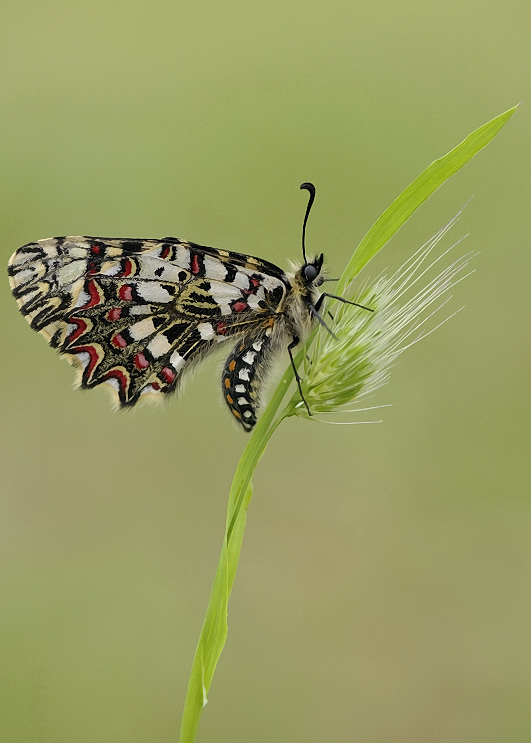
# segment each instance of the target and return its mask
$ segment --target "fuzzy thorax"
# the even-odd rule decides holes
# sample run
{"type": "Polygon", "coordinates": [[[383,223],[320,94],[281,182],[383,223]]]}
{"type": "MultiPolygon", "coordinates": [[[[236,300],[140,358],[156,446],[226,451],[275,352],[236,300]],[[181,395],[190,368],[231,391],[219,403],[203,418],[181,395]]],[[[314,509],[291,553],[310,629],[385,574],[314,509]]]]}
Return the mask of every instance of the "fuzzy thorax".
{"type": "Polygon", "coordinates": [[[316,258],[305,265],[290,263],[291,270],[285,273],[292,290],[287,294],[282,310],[286,319],[286,330],[293,336],[303,340],[307,338],[315,324],[315,317],[311,308],[316,306],[321,294],[318,287],[322,285],[324,278],[320,268],[322,261],[316,258]],[[319,265],[319,272],[314,280],[310,281],[305,277],[305,269],[307,265],[312,266],[316,264],[319,265]]]}

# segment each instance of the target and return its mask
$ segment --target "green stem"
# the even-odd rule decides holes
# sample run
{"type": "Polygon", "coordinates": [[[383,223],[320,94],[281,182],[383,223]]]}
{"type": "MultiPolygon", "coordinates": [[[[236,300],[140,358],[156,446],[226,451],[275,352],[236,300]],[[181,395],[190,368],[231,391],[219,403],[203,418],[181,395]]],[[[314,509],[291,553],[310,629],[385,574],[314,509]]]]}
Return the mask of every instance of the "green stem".
{"type": "Polygon", "coordinates": [[[293,378],[293,369],[289,366],[257,424],[246,446],[236,470],[230,491],[224,539],[206,614],[193,662],[184,706],[179,743],[194,743],[203,709],[218,660],[225,644],[227,633],[227,607],[237,568],[246,521],[247,510],[252,494],[252,475],[273,433],[286,415],[286,411],[277,416],[278,410],[293,378]]]}

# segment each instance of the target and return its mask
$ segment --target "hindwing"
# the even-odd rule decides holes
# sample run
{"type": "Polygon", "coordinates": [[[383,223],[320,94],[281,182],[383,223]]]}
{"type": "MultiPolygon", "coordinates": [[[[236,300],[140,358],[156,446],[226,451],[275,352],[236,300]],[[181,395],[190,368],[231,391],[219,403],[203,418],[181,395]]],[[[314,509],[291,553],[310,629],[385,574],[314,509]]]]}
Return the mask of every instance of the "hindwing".
{"type": "Polygon", "coordinates": [[[110,386],[121,406],[135,404],[146,392],[161,395],[175,390],[182,375],[192,363],[224,341],[240,336],[258,338],[277,321],[290,286],[283,271],[273,264],[247,255],[202,246],[175,238],[145,240],[101,238],[80,236],[45,239],[23,246],[11,258],[8,271],[12,290],[21,311],[31,326],[81,370],[80,383],[83,388],[106,383],[110,386]]]}

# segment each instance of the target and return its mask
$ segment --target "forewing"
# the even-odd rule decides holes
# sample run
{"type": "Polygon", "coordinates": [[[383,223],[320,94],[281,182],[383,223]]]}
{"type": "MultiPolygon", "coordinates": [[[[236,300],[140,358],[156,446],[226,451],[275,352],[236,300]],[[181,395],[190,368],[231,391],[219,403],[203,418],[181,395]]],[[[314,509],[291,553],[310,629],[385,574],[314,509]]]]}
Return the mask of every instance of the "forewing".
{"type": "Polygon", "coordinates": [[[25,246],[14,254],[9,264],[10,283],[19,307],[31,326],[81,370],[81,387],[92,387],[105,382],[116,392],[120,405],[132,405],[145,393],[166,393],[174,390],[182,373],[195,360],[226,339],[247,332],[278,311],[287,290],[281,270],[275,266],[251,257],[200,246],[173,238],[161,240],[129,240],[82,237],[66,237],[42,240],[25,246]]]}

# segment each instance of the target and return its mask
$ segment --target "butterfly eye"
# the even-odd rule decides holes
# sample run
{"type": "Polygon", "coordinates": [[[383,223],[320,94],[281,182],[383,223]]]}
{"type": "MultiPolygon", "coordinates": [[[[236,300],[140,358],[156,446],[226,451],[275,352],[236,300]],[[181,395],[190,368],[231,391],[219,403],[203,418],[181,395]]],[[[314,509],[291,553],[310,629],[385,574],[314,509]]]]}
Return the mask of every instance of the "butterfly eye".
{"type": "Polygon", "coordinates": [[[318,271],[314,265],[312,264],[307,264],[304,268],[304,273],[305,279],[309,282],[313,282],[317,276],[318,275],[318,271]]]}

